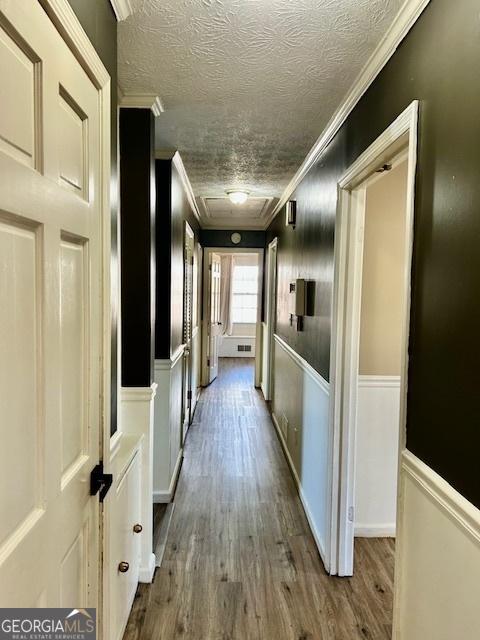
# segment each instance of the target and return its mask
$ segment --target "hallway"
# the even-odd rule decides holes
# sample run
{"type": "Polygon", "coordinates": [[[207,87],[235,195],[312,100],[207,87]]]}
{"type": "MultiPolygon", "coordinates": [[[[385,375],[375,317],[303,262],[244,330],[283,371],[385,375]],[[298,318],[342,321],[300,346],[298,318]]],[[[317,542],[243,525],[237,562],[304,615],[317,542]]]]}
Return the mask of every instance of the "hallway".
{"type": "Polygon", "coordinates": [[[393,569],[393,544],[391,540],[356,540],[356,577],[349,579],[330,578],[326,575],[311,534],[292,478],[261,394],[253,388],[253,361],[229,358],[220,360],[219,377],[202,393],[186,444],[184,461],[175,498],[175,507],[162,567],[157,570],[153,585],[140,584],[123,640],[143,640],[184,638],[199,640],[227,639],[244,640],[352,640],[356,638],[386,639],[391,637],[393,569]]]}

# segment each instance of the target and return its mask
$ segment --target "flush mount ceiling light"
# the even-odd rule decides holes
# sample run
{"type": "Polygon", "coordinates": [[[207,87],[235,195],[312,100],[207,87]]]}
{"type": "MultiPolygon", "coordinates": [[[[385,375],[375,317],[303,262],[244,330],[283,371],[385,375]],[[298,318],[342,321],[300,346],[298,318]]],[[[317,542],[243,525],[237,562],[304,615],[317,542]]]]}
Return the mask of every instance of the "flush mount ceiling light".
{"type": "Polygon", "coordinates": [[[226,192],[229,198],[232,203],[238,205],[243,204],[247,201],[249,194],[248,192],[240,190],[231,190],[226,192]]]}

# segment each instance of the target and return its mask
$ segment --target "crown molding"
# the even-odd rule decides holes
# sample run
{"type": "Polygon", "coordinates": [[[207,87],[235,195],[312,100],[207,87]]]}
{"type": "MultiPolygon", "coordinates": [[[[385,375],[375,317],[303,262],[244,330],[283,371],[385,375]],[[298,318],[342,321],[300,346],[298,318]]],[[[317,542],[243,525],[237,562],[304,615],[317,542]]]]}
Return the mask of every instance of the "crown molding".
{"type": "Polygon", "coordinates": [[[343,101],[330,120],[326,127],[309,152],[303,162],[286,188],[277,204],[270,214],[266,222],[266,229],[279,212],[311,168],[323,153],[367,90],[385,66],[431,0],[406,0],[392,24],[370,57],[343,101]]]}
{"type": "Polygon", "coordinates": [[[171,160],[173,164],[176,168],[179,174],[191,208],[199,224],[201,224],[201,214],[187,173],[180,155],[178,151],[174,149],[159,149],[155,151],[155,158],[159,160],[171,160]]]}
{"type": "MultiPolygon", "coordinates": [[[[201,223],[200,218],[200,213],[195,197],[192,187],[180,155],[177,150],[171,157],[173,164],[176,168],[179,174],[191,208],[199,224],[201,223]]],[[[161,155],[162,151],[157,152],[161,155]]],[[[170,159],[168,158],[162,158],[165,159],[170,159]]],[[[156,152],[156,157],[158,157],[156,152]]]]}
{"type": "Polygon", "coordinates": [[[59,32],[66,41],[69,47],[87,74],[93,82],[98,90],[104,87],[110,82],[110,77],[104,65],[70,5],[67,0],[39,0],[41,5],[59,32]]]}
{"type": "Polygon", "coordinates": [[[161,160],[172,160],[175,155],[178,152],[174,149],[159,149],[155,151],[155,158],[161,160]]]}
{"type": "Polygon", "coordinates": [[[133,12],[130,0],[110,0],[113,9],[117,19],[117,21],[122,21],[128,18],[133,12]]]}
{"type": "Polygon", "coordinates": [[[138,108],[151,109],[154,115],[155,116],[159,116],[164,110],[163,104],[158,96],[151,94],[126,94],[122,92],[121,97],[119,94],[119,106],[125,108],[138,108]]]}

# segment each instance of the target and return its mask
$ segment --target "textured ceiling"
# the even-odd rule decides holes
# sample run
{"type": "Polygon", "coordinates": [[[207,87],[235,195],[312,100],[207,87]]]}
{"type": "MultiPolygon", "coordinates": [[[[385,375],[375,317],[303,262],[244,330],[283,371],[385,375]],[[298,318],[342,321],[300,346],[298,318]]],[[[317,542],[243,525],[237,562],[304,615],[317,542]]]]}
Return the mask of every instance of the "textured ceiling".
{"type": "MultiPolygon", "coordinates": [[[[403,0],[133,0],[134,14],[119,25],[119,81],[124,93],[154,93],[160,96],[166,111],[157,118],[156,149],[179,149],[196,198],[221,197],[232,187],[245,187],[252,196],[278,198],[349,89],[375,47],[390,26],[403,0]]],[[[219,221],[233,216],[230,208],[217,215],[219,221]]]]}

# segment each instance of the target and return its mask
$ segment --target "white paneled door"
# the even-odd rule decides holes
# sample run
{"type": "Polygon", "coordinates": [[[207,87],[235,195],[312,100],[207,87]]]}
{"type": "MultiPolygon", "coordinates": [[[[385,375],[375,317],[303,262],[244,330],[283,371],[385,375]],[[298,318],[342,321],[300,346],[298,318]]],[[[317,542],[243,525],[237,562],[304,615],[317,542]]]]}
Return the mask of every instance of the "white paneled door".
{"type": "Polygon", "coordinates": [[[97,606],[99,565],[99,497],[90,497],[90,472],[99,460],[100,429],[102,304],[101,279],[101,202],[100,95],[37,0],[0,0],[0,459],[0,607],[49,606],[76,607],[97,606]]]}
{"type": "Polygon", "coordinates": [[[220,310],[221,303],[220,298],[221,266],[221,260],[219,255],[212,253],[210,256],[210,312],[209,335],[208,367],[209,373],[209,378],[208,382],[210,383],[218,376],[218,363],[219,343],[221,331],[220,310]]]}

